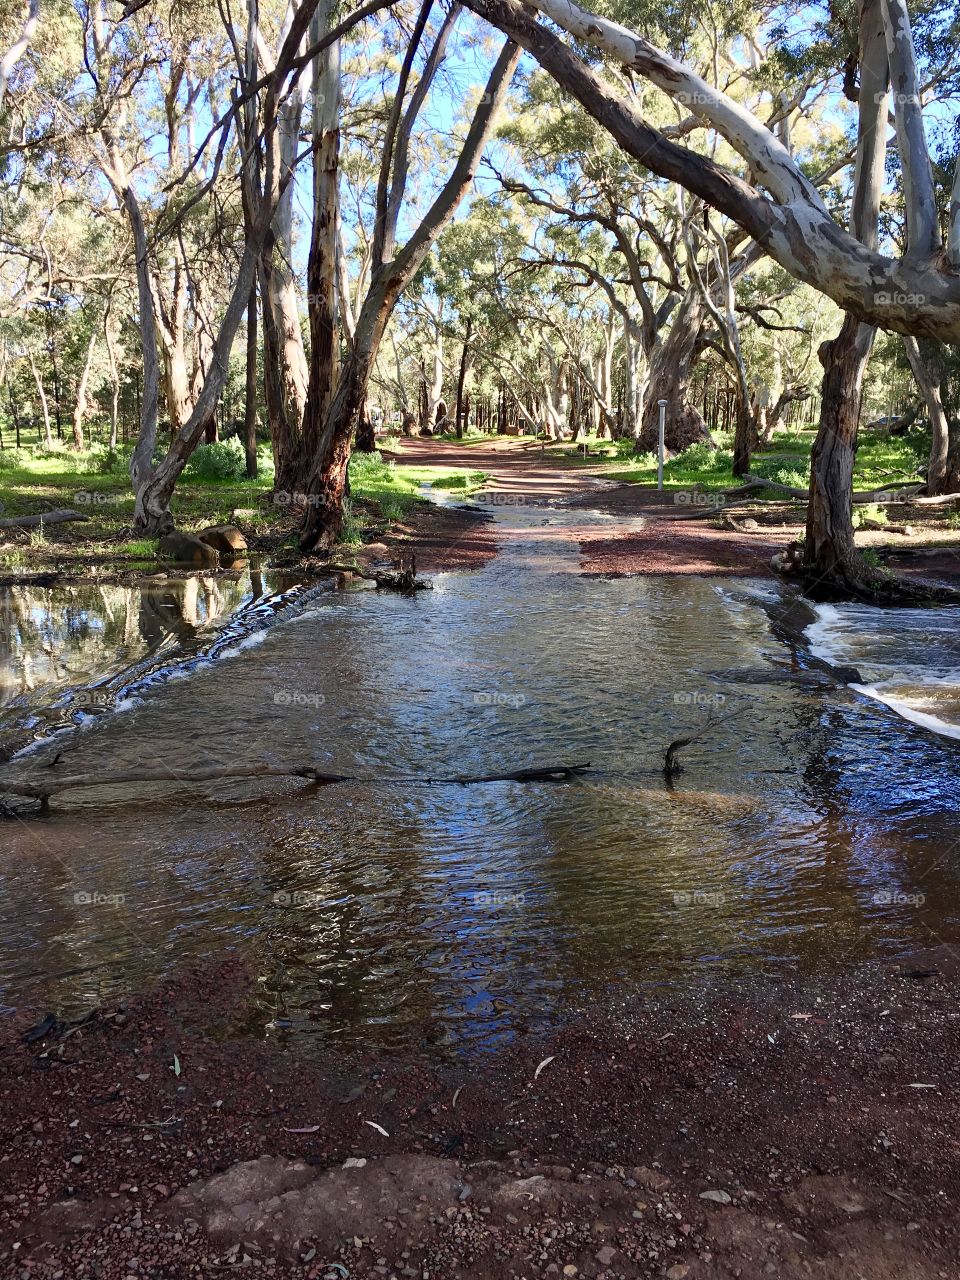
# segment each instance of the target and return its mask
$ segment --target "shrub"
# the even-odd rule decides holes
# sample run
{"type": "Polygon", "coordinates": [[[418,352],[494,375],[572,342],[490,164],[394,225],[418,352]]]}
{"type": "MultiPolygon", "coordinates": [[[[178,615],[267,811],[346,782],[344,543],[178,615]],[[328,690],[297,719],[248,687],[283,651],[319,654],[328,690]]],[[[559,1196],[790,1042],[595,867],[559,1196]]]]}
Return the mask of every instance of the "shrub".
{"type": "Polygon", "coordinates": [[[203,481],[223,481],[244,479],[246,474],[246,463],[243,443],[236,436],[228,440],[197,446],[185,468],[185,472],[192,478],[203,481]]]}
{"type": "Polygon", "coordinates": [[[31,455],[28,449],[7,448],[0,451],[0,471],[15,470],[21,468],[31,460],[31,455]]]}
{"type": "Polygon", "coordinates": [[[876,503],[860,505],[853,508],[853,525],[855,529],[870,521],[881,524],[888,524],[888,514],[885,508],[876,503]]]}
{"type": "Polygon", "coordinates": [[[394,464],[384,462],[379,451],[365,452],[358,452],[351,453],[349,466],[351,481],[360,481],[385,478],[394,464]]]}
{"type": "Polygon", "coordinates": [[[126,473],[129,467],[130,451],[117,448],[112,449],[107,445],[95,445],[88,452],[84,461],[84,469],[91,474],[106,475],[122,475],[126,473]]]}

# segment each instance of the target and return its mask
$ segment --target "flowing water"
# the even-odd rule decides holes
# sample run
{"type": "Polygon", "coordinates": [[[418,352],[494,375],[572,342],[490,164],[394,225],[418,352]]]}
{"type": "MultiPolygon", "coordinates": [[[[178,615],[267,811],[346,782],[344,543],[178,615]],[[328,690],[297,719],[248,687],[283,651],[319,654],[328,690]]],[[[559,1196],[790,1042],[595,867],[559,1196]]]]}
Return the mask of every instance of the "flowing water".
{"type": "MultiPolygon", "coordinates": [[[[544,1023],[617,986],[688,980],[716,968],[765,972],[834,965],[960,937],[960,745],[831,677],[796,627],[795,605],[770,584],[692,577],[597,580],[580,577],[569,513],[560,506],[496,508],[504,538],[499,556],[478,573],[438,575],[434,590],[409,598],[371,591],[319,594],[241,580],[198,614],[196,586],[188,609],[168,606],[177,625],[146,634],[137,592],[107,611],[85,596],[55,637],[41,625],[64,595],[34,605],[33,689],[24,687],[24,656],[13,653],[5,696],[7,736],[38,739],[14,764],[39,769],[61,749],[71,773],[167,767],[171,783],[78,790],[54,798],[49,815],[0,824],[0,978],[4,1000],[72,1011],[140,985],[179,965],[240,948],[258,976],[257,996],[243,1029],[276,1036],[324,1034],[362,1043],[485,1044],[544,1023]],[[279,779],[188,785],[193,770],[259,762],[314,765],[365,779],[326,789],[279,779]],[[570,783],[459,785],[425,779],[590,760],[592,772],[570,783]],[[684,772],[670,789],[661,774],[666,743],[710,720],[709,731],[683,751],[684,772]],[[95,707],[64,690],[76,671],[104,695],[95,707]]],[[[871,614],[814,618],[814,649],[831,626],[831,657],[863,663],[862,682],[895,679],[901,638],[907,655],[955,615],[915,613],[905,640],[871,614]],[[856,635],[872,649],[848,654],[856,635]]]]}

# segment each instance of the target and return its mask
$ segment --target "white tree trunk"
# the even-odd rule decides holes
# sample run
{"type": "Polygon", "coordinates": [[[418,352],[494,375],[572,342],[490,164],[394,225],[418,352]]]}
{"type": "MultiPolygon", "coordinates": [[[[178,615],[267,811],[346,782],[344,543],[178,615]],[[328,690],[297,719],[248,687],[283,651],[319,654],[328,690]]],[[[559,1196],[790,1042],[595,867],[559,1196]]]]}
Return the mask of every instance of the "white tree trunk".
{"type": "Polygon", "coordinates": [[[28,351],[28,359],[39,397],[44,427],[44,440],[46,449],[52,449],[53,443],[50,418],[49,405],[41,375],[34,358],[32,351],[28,351]]]}

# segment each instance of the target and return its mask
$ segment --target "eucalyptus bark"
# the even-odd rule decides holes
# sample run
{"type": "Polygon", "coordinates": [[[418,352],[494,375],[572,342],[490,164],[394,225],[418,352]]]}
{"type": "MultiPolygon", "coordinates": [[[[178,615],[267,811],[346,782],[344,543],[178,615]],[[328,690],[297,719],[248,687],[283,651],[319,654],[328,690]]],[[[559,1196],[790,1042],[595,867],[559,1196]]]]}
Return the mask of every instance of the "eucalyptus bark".
{"type": "Polygon", "coordinates": [[[84,427],[85,420],[88,409],[88,400],[87,391],[96,335],[92,331],[88,343],[84,363],[78,384],[75,400],[72,426],[73,430],[73,445],[79,452],[85,448],[84,427]]]}
{"type": "MultiPolygon", "coordinates": [[[[301,433],[308,393],[309,369],[305,350],[293,272],[293,184],[290,180],[279,200],[262,252],[259,271],[263,318],[265,395],[275,463],[275,491],[289,492],[296,487],[300,465],[301,433]]],[[[283,181],[292,177],[300,141],[303,97],[299,78],[278,109],[277,124],[280,174],[283,181]]],[[[249,18],[247,79],[256,80],[256,59],[253,50],[260,41],[258,4],[254,0],[249,18]]],[[[296,12],[296,4],[288,3],[280,34],[281,43],[288,34],[296,12]]],[[[256,128],[251,120],[248,135],[255,140],[256,128]]]]}
{"type": "Polygon", "coordinates": [[[463,439],[466,424],[464,418],[465,390],[467,378],[472,362],[473,356],[470,344],[472,333],[472,317],[468,316],[466,322],[457,384],[455,418],[455,432],[458,439],[463,439]]]}
{"type": "MultiPolygon", "coordinates": [[[[447,226],[474,179],[477,166],[507,92],[520,55],[519,47],[508,39],[499,54],[453,170],[421,222],[403,248],[389,261],[375,262],[370,287],[357,318],[353,344],[342,367],[339,382],[324,419],[322,435],[306,489],[307,500],[299,544],[305,552],[333,547],[342,529],[343,506],[351,444],[366,397],[371,372],[388,321],[399,297],[412,281],[440,233],[447,226]]],[[[384,229],[388,237],[403,189],[396,191],[396,203],[388,214],[384,229]]]]}
{"type": "MultiPolygon", "coordinates": [[[[309,379],[296,476],[298,490],[307,480],[320,447],[325,416],[336,386],[339,357],[336,274],[338,242],[340,111],[341,89],[340,47],[338,41],[317,58],[314,68],[311,131],[314,149],[313,180],[313,220],[307,270],[310,340],[309,379]]],[[[318,41],[330,28],[334,0],[320,0],[311,28],[311,40],[318,41]]]]}
{"type": "MultiPolygon", "coordinates": [[[[819,430],[811,454],[811,472],[804,556],[804,568],[809,590],[819,595],[861,595],[869,588],[870,570],[855,548],[852,512],[853,474],[864,377],[876,330],[848,313],[836,338],[820,348],[824,372],[819,430]]],[[[870,251],[877,245],[879,209],[884,177],[888,76],[886,41],[880,0],[860,0],[860,79],[857,160],[850,222],[852,234],[870,251]]]]}
{"type": "Polygon", "coordinates": [[[104,334],[109,366],[111,391],[109,449],[114,450],[117,446],[117,440],[119,413],[119,399],[120,387],[115,335],[111,324],[110,309],[108,304],[104,318],[104,334]]]}
{"type": "Polygon", "coordinates": [[[855,547],[852,514],[853,477],[862,394],[862,381],[876,331],[847,315],[836,338],[822,345],[819,355],[824,368],[820,427],[811,452],[811,477],[804,554],[804,564],[809,591],[816,597],[859,594],[867,578],[865,565],[855,547]]]}
{"type": "Polygon", "coordinates": [[[256,478],[258,471],[256,430],[257,420],[258,306],[256,285],[250,289],[247,312],[244,423],[245,471],[248,478],[256,478]]]}
{"type": "MultiPolygon", "coordinates": [[[[910,367],[925,403],[931,428],[931,446],[927,470],[927,494],[932,496],[958,491],[948,484],[948,465],[950,453],[950,427],[942,401],[939,382],[923,357],[916,339],[904,336],[903,343],[910,367]]],[[[955,485],[956,476],[951,477],[955,485]]]]}
{"type": "Polygon", "coordinates": [[[35,361],[32,351],[28,351],[28,359],[37,390],[40,403],[44,429],[44,440],[45,448],[52,449],[53,445],[49,405],[40,371],[35,361]]]}
{"type": "Polygon", "coordinates": [[[665,446],[673,452],[679,452],[693,444],[709,441],[709,431],[698,409],[688,399],[690,373],[696,353],[704,318],[704,306],[697,289],[691,286],[677,310],[669,334],[652,352],[636,450],[640,452],[655,450],[658,442],[660,398],[667,401],[665,424],[665,446]]]}

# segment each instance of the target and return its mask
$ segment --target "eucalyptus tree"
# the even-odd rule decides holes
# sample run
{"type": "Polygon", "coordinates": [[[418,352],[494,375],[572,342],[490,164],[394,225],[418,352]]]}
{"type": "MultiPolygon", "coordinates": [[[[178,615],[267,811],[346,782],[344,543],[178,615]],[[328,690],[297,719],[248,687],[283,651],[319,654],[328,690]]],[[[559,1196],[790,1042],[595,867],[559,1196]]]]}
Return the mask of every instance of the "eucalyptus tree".
{"type": "Polygon", "coordinates": [[[875,326],[951,342],[960,338],[960,174],[955,170],[947,218],[938,217],[938,197],[924,123],[920,83],[906,0],[861,0],[857,48],[847,80],[857,85],[858,124],[855,174],[847,229],[838,221],[813,182],[778,135],[750,110],[639,34],[566,0],[536,0],[527,8],[512,0],[466,0],[470,7],[517,40],[632,155],[652,171],[680,185],[732,220],[788,272],[832,298],[848,314],[838,335],[823,352],[824,374],[820,430],[813,454],[805,552],[807,575],[823,589],[859,592],[876,586],[854,546],[851,506],[852,476],[863,374],[875,326]],[[629,83],[604,78],[554,31],[536,19],[544,15],[577,42],[592,47],[628,73],[667,95],[722,138],[743,162],[744,172],[667,138],[647,120],[629,83]],[[894,255],[881,246],[877,227],[886,145],[886,123],[891,113],[902,176],[907,231],[904,252],[894,255]]]}
{"type": "Polygon", "coordinates": [[[434,0],[423,0],[402,64],[387,123],[373,211],[370,283],[357,313],[353,339],[340,368],[335,391],[329,396],[304,489],[307,499],[300,540],[301,548],[310,551],[333,546],[342,526],[344,493],[350,452],[385,329],[399,297],[412,282],[436,240],[451,219],[470,187],[498,114],[504,103],[521,50],[510,39],[504,43],[494,62],[462,142],[453,148],[455,159],[447,177],[426,209],[413,222],[413,229],[399,248],[402,211],[409,219],[414,211],[405,203],[414,130],[442,63],[449,36],[461,10],[456,5],[443,17],[428,44],[418,80],[412,81],[417,56],[428,30],[434,0]]]}
{"type": "Polygon", "coordinates": [[[40,0],[27,0],[26,6],[22,6],[21,20],[15,35],[6,46],[0,58],[0,104],[2,104],[10,78],[17,64],[26,52],[35,36],[39,25],[40,13],[40,0]]]}

